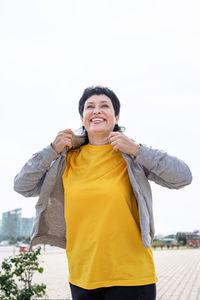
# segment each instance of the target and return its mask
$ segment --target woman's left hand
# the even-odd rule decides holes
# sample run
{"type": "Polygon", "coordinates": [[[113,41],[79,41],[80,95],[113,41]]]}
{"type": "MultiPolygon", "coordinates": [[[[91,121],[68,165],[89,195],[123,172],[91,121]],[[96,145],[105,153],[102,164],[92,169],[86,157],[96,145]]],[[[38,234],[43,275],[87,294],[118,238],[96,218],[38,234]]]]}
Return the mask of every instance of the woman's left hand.
{"type": "Polygon", "coordinates": [[[138,154],[140,148],[140,144],[136,143],[131,140],[121,132],[111,132],[111,134],[109,136],[109,141],[115,151],[119,152],[120,151],[127,154],[135,156],[138,154]]]}

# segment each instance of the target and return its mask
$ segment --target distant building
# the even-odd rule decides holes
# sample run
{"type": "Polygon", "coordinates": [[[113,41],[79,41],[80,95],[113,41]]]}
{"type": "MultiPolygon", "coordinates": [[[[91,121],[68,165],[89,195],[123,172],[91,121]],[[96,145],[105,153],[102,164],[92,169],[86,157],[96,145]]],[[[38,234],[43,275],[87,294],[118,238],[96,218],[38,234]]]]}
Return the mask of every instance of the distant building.
{"type": "Polygon", "coordinates": [[[160,235],[162,234],[158,235],[155,235],[154,238],[156,240],[160,240],[164,238],[164,235],[160,235]]]}
{"type": "Polygon", "coordinates": [[[32,229],[34,218],[21,218],[21,225],[20,232],[20,236],[24,238],[28,238],[30,236],[32,229]]]}
{"type": "Polygon", "coordinates": [[[200,233],[198,232],[177,232],[176,238],[178,239],[180,238],[185,239],[185,243],[187,247],[191,247],[195,248],[200,247],[200,233]]]}
{"type": "Polygon", "coordinates": [[[0,233],[1,240],[8,240],[12,238],[16,239],[22,237],[26,238],[30,236],[34,218],[23,218],[21,217],[22,213],[22,210],[23,209],[20,208],[5,212],[2,215],[2,221],[0,233]]]}
{"type": "Polygon", "coordinates": [[[200,235],[195,235],[197,236],[192,236],[192,237],[187,239],[187,247],[198,248],[200,248],[200,235]]]}
{"type": "Polygon", "coordinates": [[[20,235],[20,228],[22,208],[19,209],[11,210],[12,211],[5,212],[2,214],[2,218],[1,235],[1,239],[6,240],[12,238],[18,238],[20,235]]]}

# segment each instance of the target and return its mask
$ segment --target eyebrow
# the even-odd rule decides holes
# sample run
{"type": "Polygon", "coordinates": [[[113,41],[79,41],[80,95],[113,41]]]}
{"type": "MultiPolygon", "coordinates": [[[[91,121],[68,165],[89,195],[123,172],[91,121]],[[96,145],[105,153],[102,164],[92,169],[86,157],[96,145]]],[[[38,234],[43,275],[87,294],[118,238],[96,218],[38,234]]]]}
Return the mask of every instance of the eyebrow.
{"type": "MultiPolygon", "coordinates": [[[[107,100],[101,100],[100,103],[109,103],[109,101],[107,100]]],[[[89,101],[85,104],[93,104],[95,102],[91,101],[89,101]]]]}

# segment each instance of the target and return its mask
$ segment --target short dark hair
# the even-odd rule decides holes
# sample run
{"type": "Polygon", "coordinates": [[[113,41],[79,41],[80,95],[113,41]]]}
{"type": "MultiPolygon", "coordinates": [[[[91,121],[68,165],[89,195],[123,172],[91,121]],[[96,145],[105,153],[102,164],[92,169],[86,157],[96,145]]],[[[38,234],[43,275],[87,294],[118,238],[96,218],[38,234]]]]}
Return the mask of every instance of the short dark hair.
{"type": "Polygon", "coordinates": [[[119,115],[120,109],[120,102],[118,98],[115,94],[110,88],[99,86],[93,86],[85,89],[82,96],[79,101],[79,112],[82,117],[83,117],[83,112],[85,103],[88,98],[94,95],[105,95],[109,97],[113,105],[115,113],[115,116],[119,115]]]}

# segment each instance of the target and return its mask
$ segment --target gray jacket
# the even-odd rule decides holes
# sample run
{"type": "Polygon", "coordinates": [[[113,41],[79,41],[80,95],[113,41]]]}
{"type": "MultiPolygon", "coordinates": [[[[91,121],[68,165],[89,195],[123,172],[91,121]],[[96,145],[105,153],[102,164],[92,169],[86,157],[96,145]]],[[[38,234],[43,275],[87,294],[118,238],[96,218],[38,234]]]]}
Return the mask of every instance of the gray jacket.
{"type": "MultiPolygon", "coordinates": [[[[42,244],[48,244],[66,249],[66,225],[64,217],[64,190],[62,180],[62,176],[66,163],[67,148],[59,155],[50,145],[41,151],[33,155],[31,159],[27,162],[20,172],[14,179],[14,190],[26,197],[31,197],[40,196],[36,205],[36,215],[31,238],[31,245],[42,244]]],[[[149,180],[168,188],[173,189],[179,189],[191,183],[192,177],[190,170],[186,164],[181,160],[162,151],[154,149],[142,144],[138,154],[136,157],[122,153],[127,165],[130,180],[138,205],[140,221],[141,235],[142,242],[147,249],[149,247],[154,236],[154,225],[152,205],[152,195],[149,180]]],[[[83,142],[82,138],[76,140],[76,144],[74,148],[80,147],[83,142]]]]}

